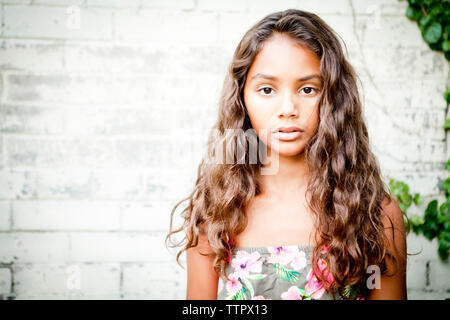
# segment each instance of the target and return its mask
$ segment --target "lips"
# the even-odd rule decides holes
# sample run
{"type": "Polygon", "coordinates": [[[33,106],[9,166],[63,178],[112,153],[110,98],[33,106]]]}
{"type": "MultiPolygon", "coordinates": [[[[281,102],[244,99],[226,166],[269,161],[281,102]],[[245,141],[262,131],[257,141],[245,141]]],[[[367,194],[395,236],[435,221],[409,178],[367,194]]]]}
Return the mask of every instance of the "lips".
{"type": "Polygon", "coordinates": [[[282,132],[286,133],[293,132],[302,132],[303,130],[296,126],[283,126],[274,130],[273,132],[282,132]]]}
{"type": "Polygon", "coordinates": [[[294,126],[283,126],[273,130],[273,137],[281,141],[291,141],[295,140],[301,136],[303,132],[303,130],[298,127],[294,126]]]}

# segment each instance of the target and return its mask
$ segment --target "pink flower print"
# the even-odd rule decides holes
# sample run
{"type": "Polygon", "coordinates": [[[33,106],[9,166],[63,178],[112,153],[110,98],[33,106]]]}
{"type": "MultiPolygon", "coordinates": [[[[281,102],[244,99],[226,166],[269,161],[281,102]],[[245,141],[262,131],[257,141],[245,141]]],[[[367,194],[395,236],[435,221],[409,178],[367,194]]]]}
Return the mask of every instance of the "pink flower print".
{"type": "Polygon", "coordinates": [[[223,290],[224,284],[222,278],[219,278],[218,283],[218,293],[219,293],[223,290]]]}
{"type": "Polygon", "coordinates": [[[265,260],[269,263],[278,263],[284,265],[290,263],[299,252],[299,251],[298,247],[294,246],[279,246],[277,247],[267,247],[268,251],[272,254],[265,260]]]}
{"type": "Polygon", "coordinates": [[[308,281],[305,287],[306,293],[311,296],[312,299],[320,299],[325,291],[325,290],[322,286],[318,281],[316,277],[312,274],[312,269],[308,272],[307,279],[308,281]]]}
{"type": "Polygon", "coordinates": [[[226,286],[227,292],[232,296],[234,296],[240,289],[241,291],[242,286],[241,282],[239,280],[237,275],[233,273],[232,273],[228,275],[229,280],[227,281],[226,286]]]}
{"type": "Polygon", "coordinates": [[[246,278],[249,276],[250,272],[261,273],[262,267],[262,261],[258,261],[261,256],[259,252],[255,251],[251,253],[244,250],[239,250],[236,254],[235,258],[232,259],[231,266],[234,268],[236,276],[242,278],[246,278]]]}
{"type": "Polygon", "coordinates": [[[281,296],[282,300],[303,300],[303,296],[301,292],[298,287],[295,286],[291,286],[287,291],[282,293],[281,296]]]}
{"type": "Polygon", "coordinates": [[[294,270],[299,270],[304,268],[307,264],[306,255],[304,251],[300,251],[298,254],[294,255],[291,265],[294,270]]]}
{"type": "MultiPolygon", "coordinates": [[[[308,283],[306,284],[305,289],[308,295],[310,295],[314,299],[318,299],[324,294],[325,290],[314,274],[313,273],[311,268],[307,276],[308,283]]],[[[320,270],[324,276],[326,281],[328,285],[332,283],[334,280],[332,273],[328,271],[326,261],[322,259],[318,259],[318,266],[320,270]]]]}

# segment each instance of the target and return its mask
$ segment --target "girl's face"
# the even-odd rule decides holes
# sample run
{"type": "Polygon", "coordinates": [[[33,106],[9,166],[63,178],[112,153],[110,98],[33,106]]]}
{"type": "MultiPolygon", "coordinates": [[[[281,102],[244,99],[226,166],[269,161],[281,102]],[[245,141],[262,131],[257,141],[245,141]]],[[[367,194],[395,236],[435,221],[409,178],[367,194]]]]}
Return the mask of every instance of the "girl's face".
{"type": "Polygon", "coordinates": [[[318,105],[322,87],[320,76],[320,60],[314,52],[301,46],[291,38],[284,35],[276,34],[269,39],[265,41],[262,48],[255,58],[248,72],[244,90],[244,102],[252,125],[261,140],[266,144],[267,148],[276,152],[281,156],[294,156],[302,153],[307,143],[314,135],[317,129],[319,121],[319,111],[318,105]],[[298,134],[291,134],[290,138],[285,135],[280,138],[273,132],[283,126],[292,126],[299,127],[302,131],[298,134]],[[270,138],[277,139],[278,143],[271,146],[270,138]],[[267,130],[267,136],[259,134],[261,129],[267,130]]]}

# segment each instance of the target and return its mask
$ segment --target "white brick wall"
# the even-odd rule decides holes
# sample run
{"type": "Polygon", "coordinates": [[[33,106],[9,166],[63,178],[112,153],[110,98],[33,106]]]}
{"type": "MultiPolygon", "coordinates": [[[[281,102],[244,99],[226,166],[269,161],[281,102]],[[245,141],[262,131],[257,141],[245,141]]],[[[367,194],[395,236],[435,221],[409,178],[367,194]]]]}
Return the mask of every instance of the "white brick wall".
{"type": "MultiPolygon", "coordinates": [[[[449,66],[442,55],[427,48],[416,25],[404,16],[406,1],[384,0],[289,0],[275,1],[247,0],[237,1],[201,0],[0,0],[0,298],[7,299],[185,299],[186,271],[174,262],[175,251],[165,249],[163,241],[169,225],[169,214],[175,203],[191,191],[208,132],[215,119],[218,98],[226,68],[237,43],[250,26],[268,13],[293,7],[316,12],[338,32],[347,45],[348,57],[362,79],[364,108],[373,147],[386,178],[393,177],[408,182],[413,190],[431,198],[439,193],[439,183],[445,176],[444,163],[449,155],[443,124],[446,106],[442,94],[448,80],[449,66]],[[168,133],[166,127],[177,128],[168,133]]],[[[449,299],[450,277],[448,264],[439,262],[436,243],[411,234],[408,238],[408,253],[422,252],[408,260],[408,293],[410,299],[449,299]]],[[[411,208],[419,212],[425,208],[411,208]]]]}

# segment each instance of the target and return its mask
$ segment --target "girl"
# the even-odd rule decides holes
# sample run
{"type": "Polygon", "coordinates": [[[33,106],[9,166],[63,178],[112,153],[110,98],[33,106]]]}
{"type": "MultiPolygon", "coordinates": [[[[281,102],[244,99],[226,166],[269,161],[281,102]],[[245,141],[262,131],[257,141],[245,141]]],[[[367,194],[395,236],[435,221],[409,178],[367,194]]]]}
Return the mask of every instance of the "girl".
{"type": "MultiPolygon", "coordinates": [[[[177,203],[171,214],[170,231],[166,238],[166,244],[174,233],[185,231],[183,241],[172,246],[184,245],[176,259],[185,251],[187,260],[187,299],[406,299],[406,239],[402,212],[382,181],[377,161],[370,149],[368,134],[363,118],[354,69],[347,61],[334,31],[316,15],[303,11],[291,9],[268,15],[250,29],[237,46],[222,90],[218,119],[210,134],[207,155],[200,164],[194,190],[187,198],[177,203]],[[213,161],[233,139],[237,129],[246,134],[238,136],[237,145],[244,156],[235,161],[213,161]],[[249,161],[255,155],[252,148],[246,148],[247,132],[254,132],[267,150],[266,156],[259,154],[257,163],[249,161]],[[183,212],[184,225],[172,231],[173,215],[177,207],[187,199],[189,203],[183,212]]],[[[229,160],[229,148],[224,152],[229,160]]]]}

